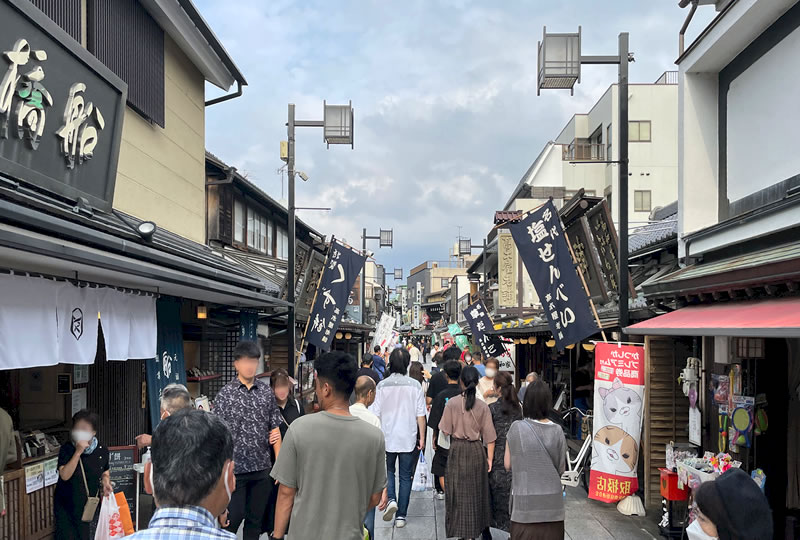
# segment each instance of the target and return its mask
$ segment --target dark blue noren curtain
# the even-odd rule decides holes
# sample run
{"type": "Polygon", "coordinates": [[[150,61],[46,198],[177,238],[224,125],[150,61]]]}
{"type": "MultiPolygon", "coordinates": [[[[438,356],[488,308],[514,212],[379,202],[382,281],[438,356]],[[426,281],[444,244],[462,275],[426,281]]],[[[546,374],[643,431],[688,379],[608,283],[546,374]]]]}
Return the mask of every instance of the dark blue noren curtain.
{"type": "Polygon", "coordinates": [[[258,327],[258,314],[256,311],[246,310],[240,310],[240,341],[258,341],[257,329],[258,327]]]}
{"type": "Polygon", "coordinates": [[[147,393],[152,429],[154,431],[160,420],[160,397],[163,390],[167,385],[174,383],[186,384],[185,364],[183,350],[183,336],[181,318],[181,299],[169,297],[162,297],[157,300],[157,358],[146,360],[147,393]]]}

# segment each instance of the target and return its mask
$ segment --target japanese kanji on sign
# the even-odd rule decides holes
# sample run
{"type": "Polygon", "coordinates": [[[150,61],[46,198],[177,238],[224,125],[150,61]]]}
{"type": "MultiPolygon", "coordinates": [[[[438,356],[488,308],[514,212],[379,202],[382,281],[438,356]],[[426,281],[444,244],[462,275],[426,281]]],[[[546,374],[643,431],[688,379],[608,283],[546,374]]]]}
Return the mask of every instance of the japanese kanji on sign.
{"type": "Polygon", "coordinates": [[[588,296],[581,283],[566,241],[562,225],[556,208],[552,201],[548,201],[542,207],[531,213],[522,220],[509,226],[521,258],[530,276],[559,349],[590,336],[598,331],[590,306],[588,296]]]}
{"type": "Polygon", "coordinates": [[[329,351],[335,334],[344,315],[350,293],[356,278],[365,262],[365,256],[333,240],[329,249],[329,254],[319,283],[317,292],[306,329],[306,341],[325,351],[329,351]]]}
{"type": "Polygon", "coordinates": [[[479,299],[464,310],[464,315],[472,331],[474,339],[481,349],[485,358],[496,357],[508,354],[500,338],[496,336],[486,334],[486,331],[493,329],[493,324],[484,305],[482,300],[479,299]]]}
{"type": "Polygon", "coordinates": [[[598,343],[595,349],[595,378],[592,463],[590,477],[589,498],[605,502],[616,502],[638,490],[637,470],[643,414],[644,378],[644,348],[640,346],[619,345],[612,343],[598,343]]]}

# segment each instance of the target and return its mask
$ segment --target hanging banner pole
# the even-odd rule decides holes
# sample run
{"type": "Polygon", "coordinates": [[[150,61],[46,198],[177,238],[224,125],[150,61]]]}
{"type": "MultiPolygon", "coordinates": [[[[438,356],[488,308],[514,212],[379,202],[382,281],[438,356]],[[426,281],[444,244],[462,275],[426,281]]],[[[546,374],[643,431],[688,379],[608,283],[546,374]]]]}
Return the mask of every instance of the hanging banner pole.
{"type": "Polygon", "coordinates": [[[586,293],[589,298],[590,305],[598,327],[602,335],[603,341],[608,341],[606,336],[593,300],[592,298],[582,270],[576,259],[569,237],[565,228],[564,230],[564,235],[573,261],[586,293]]]}
{"type": "Polygon", "coordinates": [[[298,352],[298,356],[302,353],[303,347],[305,343],[309,324],[310,322],[310,314],[312,313],[315,306],[320,285],[325,268],[328,263],[333,244],[335,239],[335,235],[332,235],[329,246],[329,248],[316,285],[315,292],[309,312],[309,316],[306,323],[298,352]]]}

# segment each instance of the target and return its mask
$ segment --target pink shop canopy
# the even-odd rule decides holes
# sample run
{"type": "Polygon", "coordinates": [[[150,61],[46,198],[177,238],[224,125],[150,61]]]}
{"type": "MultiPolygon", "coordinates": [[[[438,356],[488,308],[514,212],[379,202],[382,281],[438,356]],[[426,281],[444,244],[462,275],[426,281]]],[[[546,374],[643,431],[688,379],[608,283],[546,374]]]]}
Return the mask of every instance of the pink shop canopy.
{"type": "Polygon", "coordinates": [[[768,337],[800,337],[800,297],[791,297],[760,300],[722,303],[686,307],[627,327],[625,333],[632,335],[701,336],[768,337]]]}

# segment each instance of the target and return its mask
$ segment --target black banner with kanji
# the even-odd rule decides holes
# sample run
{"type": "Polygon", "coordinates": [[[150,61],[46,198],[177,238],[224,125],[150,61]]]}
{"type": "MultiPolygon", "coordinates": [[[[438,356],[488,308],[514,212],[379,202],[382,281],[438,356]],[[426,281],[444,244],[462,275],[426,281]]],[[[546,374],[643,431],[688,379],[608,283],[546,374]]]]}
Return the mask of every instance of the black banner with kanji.
{"type": "Polygon", "coordinates": [[[569,250],[557,209],[551,200],[519,222],[510,224],[509,227],[520,255],[535,287],[558,348],[562,349],[596,333],[598,329],[593,317],[587,294],[582,285],[569,250]]]}
{"type": "Polygon", "coordinates": [[[484,332],[493,329],[493,324],[484,305],[480,299],[467,307],[463,312],[466,319],[473,333],[474,340],[480,347],[485,358],[498,357],[506,354],[507,352],[499,336],[489,335],[484,332]]]}
{"type": "Polygon", "coordinates": [[[365,262],[365,257],[352,249],[333,241],[330,247],[330,253],[325,265],[307,327],[305,340],[324,351],[329,351],[335,334],[344,315],[350,293],[355,281],[365,262]]]}

